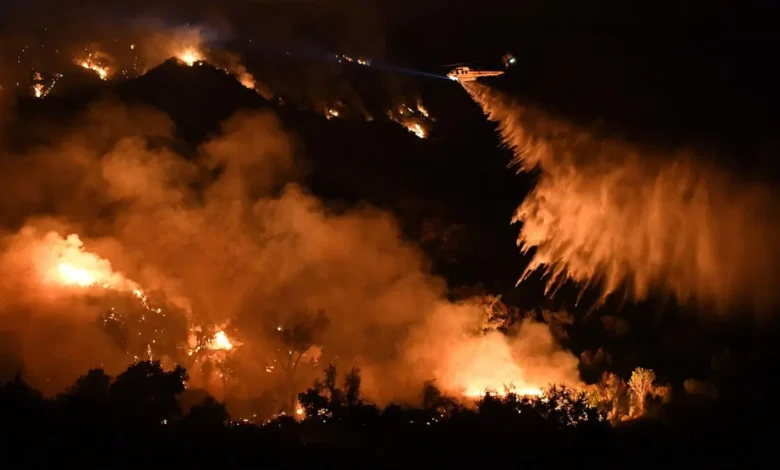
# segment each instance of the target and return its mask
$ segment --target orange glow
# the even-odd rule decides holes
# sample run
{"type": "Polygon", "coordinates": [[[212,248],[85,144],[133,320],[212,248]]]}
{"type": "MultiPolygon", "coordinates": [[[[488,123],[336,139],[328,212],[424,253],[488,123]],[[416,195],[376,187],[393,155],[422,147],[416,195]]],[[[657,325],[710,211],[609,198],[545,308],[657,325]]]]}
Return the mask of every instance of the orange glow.
{"type": "Polygon", "coordinates": [[[238,78],[240,83],[245,87],[251,89],[255,89],[256,85],[256,81],[252,75],[247,73],[242,73],[238,78]]]}
{"type": "Polygon", "coordinates": [[[37,261],[38,268],[44,283],[57,285],[65,287],[79,287],[86,288],[95,286],[120,290],[141,292],[137,285],[120,274],[113,271],[111,262],[85,250],[82,242],[78,235],[72,234],[64,238],[53,232],[46,236],[37,261]]]}
{"type": "Polygon", "coordinates": [[[415,108],[405,104],[401,104],[395,109],[387,112],[389,118],[404,127],[411,133],[415,135],[419,138],[423,139],[428,137],[428,130],[426,125],[434,120],[429,113],[420,100],[418,100],[415,108]]]}
{"type": "Polygon", "coordinates": [[[107,80],[110,74],[110,70],[108,67],[100,65],[96,59],[98,58],[91,53],[84,59],[77,59],[76,62],[81,67],[94,72],[98,75],[101,80],[107,80]]]}
{"type": "Polygon", "coordinates": [[[463,396],[471,398],[480,398],[485,396],[485,394],[489,392],[499,396],[506,396],[510,392],[522,396],[542,396],[544,391],[540,388],[529,387],[519,388],[514,388],[510,387],[506,388],[502,385],[501,388],[476,384],[472,384],[463,392],[463,396]]]}
{"type": "Polygon", "coordinates": [[[204,57],[200,51],[193,47],[188,47],[176,55],[177,59],[183,63],[189,66],[193,66],[195,64],[204,60],[204,57]]]}
{"type": "Polygon", "coordinates": [[[233,343],[231,342],[224,331],[220,330],[214,336],[209,345],[210,349],[215,350],[221,350],[228,351],[233,349],[234,347],[233,343]]]}
{"type": "Polygon", "coordinates": [[[421,101],[417,101],[417,111],[421,114],[426,118],[430,118],[428,110],[424,107],[421,101]]]}
{"type": "Polygon", "coordinates": [[[44,78],[40,72],[34,72],[33,79],[34,84],[31,86],[33,96],[40,99],[47,97],[56,84],[57,82],[63,75],[57,73],[53,74],[50,80],[44,78]]]}
{"type": "Polygon", "coordinates": [[[418,137],[420,138],[424,138],[428,135],[427,134],[424,128],[418,123],[415,123],[408,126],[407,125],[407,129],[418,137]]]}
{"type": "Polygon", "coordinates": [[[542,393],[541,387],[553,378],[546,376],[553,373],[543,369],[534,371],[526,370],[523,365],[524,362],[533,360],[515,352],[504,336],[498,333],[475,338],[456,344],[450,352],[447,361],[451,367],[446,382],[450,390],[457,391],[468,397],[481,397],[488,391],[503,396],[510,390],[521,395],[532,395],[537,396],[542,393]]]}
{"type": "Polygon", "coordinates": [[[75,285],[83,287],[88,287],[95,284],[95,276],[86,269],[75,267],[69,263],[65,262],[59,264],[58,267],[59,274],[62,280],[65,285],[75,285]]]}

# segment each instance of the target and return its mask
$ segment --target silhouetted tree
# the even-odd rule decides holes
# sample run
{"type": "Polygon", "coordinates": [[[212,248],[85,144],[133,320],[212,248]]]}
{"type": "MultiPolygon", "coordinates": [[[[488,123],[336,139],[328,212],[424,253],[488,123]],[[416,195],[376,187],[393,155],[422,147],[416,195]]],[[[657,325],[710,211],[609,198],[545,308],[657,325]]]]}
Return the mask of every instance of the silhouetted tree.
{"type": "MultiPolygon", "coordinates": [[[[314,381],[313,387],[298,395],[299,402],[306,412],[306,416],[310,418],[320,417],[325,418],[331,417],[335,414],[340,414],[345,402],[344,393],[337,385],[337,368],[334,360],[325,368],[323,379],[314,381]]],[[[351,379],[352,387],[357,386],[355,392],[359,395],[360,380],[359,373],[351,379]]],[[[348,387],[350,384],[349,379],[344,381],[348,387]]]]}
{"type": "Polygon", "coordinates": [[[360,374],[360,368],[355,364],[346,375],[344,382],[344,398],[347,407],[352,408],[361,404],[362,402],[360,394],[361,379],[360,374]]]}
{"type": "Polygon", "coordinates": [[[537,399],[546,406],[545,418],[552,424],[560,426],[574,426],[586,423],[602,422],[605,418],[605,414],[589,404],[585,392],[577,390],[564,386],[553,385],[545,391],[542,398],[537,399]]]}
{"type": "Polygon", "coordinates": [[[28,385],[22,378],[22,370],[18,370],[13,380],[6,383],[0,387],[0,412],[3,418],[0,421],[6,427],[10,430],[16,427],[35,419],[44,409],[45,402],[41,393],[28,385]]]}
{"type": "Polygon", "coordinates": [[[313,387],[310,388],[303,392],[299,393],[298,397],[298,401],[303,409],[306,417],[309,418],[314,418],[324,416],[328,411],[328,400],[323,393],[323,388],[320,381],[316,380],[313,387]]]}
{"type": "Polygon", "coordinates": [[[73,385],[64,393],[57,397],[57,401],[64,417],[69,423],[78,422],[85,426],[91,427],[90,433],[99,432],[100,427],[105,426],[110,418],[110,390],[112,378],[100,369],[93,369],[83,376],[79,377],[73,385]]]}
{"type": "Polygon", "coordinates": [[[193,406],[185,417],[182,424],[186,426],[198,429],[218,429],[224,427],[227,423],[230,417],[224,404],[220,403],[213,397],[209,396],[204,399],[201,403],[193,406]]]}
{"type": "Polygon", "coordinates": [[[329,322],[323,311],[319,311],[316,315],[312,316],[299,312],[290,319],[291,326],[278,326],[276,330],[281,344],[276,351],[277,363],[285,373],[285,384],[289,398],[288,407],[290,411],[295,410],[296,392],[297,388],[295,378],[297,371],[302,359],[317,342],[321,334],[328,326],[329,322]]]}
{"type": "Polygon", "coordinates": [[[184,389],[184,384],[188,377],[185,370],[178,365],[172,372],[165,372],[157,361],[143,361],[132,365],[117,377],[110,389],[110,398],[114,411],[129,423],[145,426],[164,424],[169,420],[180,417],[181,413],[178,403],[177,397],[184,389]]]}
{"type": "Polygon", "coordinates": [[[325,378],[323,384],[323,388],[327,391],[329,400],[328,404],[330,409],[333,410],[339,409],[343,404],[344,400],[342,391],[337,387],[337,371],[336,362],[332,361],[325,370],[325,378]]]}
{"type": "Polygon", "coordinates": [[[423,410],[438,411],[450,410],[456,403],[455,399],[444,394],[437,386],[435,380],[424,381],[421,400],[421,406],[423,410]]]}
{"type": "Polygon", "coordinates": [[[72,397],[77,397],[99,401],[108,400],[112,378],[101,369],[92,369],[86,375],[79,377],[73,385],[68,389],[67,394],[72,397]]]}

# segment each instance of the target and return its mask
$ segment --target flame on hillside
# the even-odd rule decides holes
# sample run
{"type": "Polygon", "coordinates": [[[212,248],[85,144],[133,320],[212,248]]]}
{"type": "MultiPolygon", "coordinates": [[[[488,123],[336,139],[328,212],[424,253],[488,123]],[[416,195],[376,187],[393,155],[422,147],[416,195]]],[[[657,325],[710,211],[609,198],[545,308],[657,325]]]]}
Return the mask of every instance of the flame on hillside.
{"type": "Polygon", "coordinates": [[[85,250],[84,245],[79,236],[75,234],[71,234],[64,238],[55,232],[50,232],[44,237],[40,246],[35,260],[40,278],[44,284],[66,287],[99,287],[124,291],[136,292],[139,297],[144,296],[137,284],[127,279],[119,273],[114,272],[109,261],[85,250]]]}
{"type": "MultiPolygon", "coordinates": [[[[448,394],[474,394],[512,384],[522,391],[577,380],[576,357],[560,348],[545,325],[524,325],[516,335],[471,335],[485,309],[450,302],[443,281],[431,276],[419,251],[405,241],[393,216],[380,210],[360,208],[334,213],[325,203],[290,181],[296,171],[294,146],[275,118],[266,114],[237,117],[225,124],[224,133],[200,147],[199,156],[225,168],[204,191],[198,166],[172,149],[151,149],[139,135],[154,137],[168,123],[155,113],[121,107],[115,111],[104,106],[88,113],[83,135],[94,136],[97,128],[120,141],[113,146],[89,146],[87,139],[52,144],[52,154],[73,157],[63,163],[46,152],[28,155],[30,167],[2,166],[3,182],[22,196],[46,186],[35,198],[62,210],[62,220],[30,221],[48,230],[4,236],[0,262],[5,273],[0,299],[18,296],[18,302],[45,322],[50,318],[77,326],[78,334],[60,336],[46,324],[31,324],[0,301],[0,313],[19,322],[15,329],[25,342],[24,358],[44,381],[54,364],[63,367],[42,345],[41,337],[54,338],[91,368],[112,360],[114,364],[149,358],[179,362],[207,389],[224,391],[229,381],[231,395],[250,398],[287,382],[290,370],[297,370],[295,392],[303,391],[322,368],[316,365],[335,357],[361,365],[365,395],[379,403],[413,399],[424,381],[435,379],[448,394]],[[73,206],[102,210],[93,220],[78,219],[102,238],[89,240],[74,234],[66,212],[73,206]],[[307,322],[311,311],[322,311],[328,323],[318,332],[307,322]],[[98,192],[94,199],[83,199],[85,181],[98,192]],[[99,341],[102,349],[84,352],[78,345],[99,341]],[[102,218],[104,206],[114,209],[109,218],[102,218]]],[[[10,197],[6,207],[29,210],[10,197]]],[[[414,106],[409,106],[418,119],[425,119],[414,106]]]]}
{"type": "MultiPolygon", "coordinates": [[[[113,269],[110,261],[86,250],[82,241],[78,235],[71,234],[64,238],[55,232],[49,232],[40,241],[32,252],[33,261],[39,280],[45,286],[73,291],[73,289],[86,290],[99,295],[101,291],[110,291],[130,294],[148,314],[165,316],[165,312],[160,308],[152,305],[143,289],[136,283],[113,269]]],[[[195,325],[191,318],[188,318],[189,338],[192,348],[189,352],[190,357],[199,351],[207,357],[213,353],[228,352],[241,344],[229,337],[222,327],[204,341],[198,341],[202,327],[195,325]]],[[[150,338],[146,347],[146,359],[151,360],[160,355],[155,352],[156,339],[150,338]]],[[[121,321],[120,313],[112,307],[105,320],[121,321]]],[[[165,335],[166,331],[154,331],[159,335],[165,335]]],[[[142,360],[136,354],[134,361],[142,360]]]]}
{"type": "Polygon", "coordinates": [[[32,85],[31,84],[32,95],[36,98],[42,99],[49,95],[59,79],[62,78],[62,74],[53,74],[46,78],[39,72],[33,72],[32,85]]]}
{"type": "Polygon", "coordinates": [[[414,124],[409,124],[405,126],[410,132],[414,134],[418,137],[421,138],[425,138],[427,135],[427,131],[418,123],[412,123],[414,124]]]}
{"type": "Polygon", "coordinates": [[[405,104],[399,105],[396,109],[388,111],[388,117],[392,120],[398,123],[405,128],[411,133],[422,139],[428,137],[428,131],[427,127],[428,123],[434,121],[431,117],[428,111],[423,105],[421,100],[418,100],[415,108],[405,104]]]}
{"type": "Polygon", "coordinates": [[[246,88],[254,90],[256,87],[256,81],[254,77],[248,73],[243,73],[237,77],[240,83],[246,88]]]}
{"type": "Polygon", "coordinates": [[[209,344],[209,348],[213,350],[218,350],[229,351],[233,349],[234,345],[223,330],[218,330],[215,334],[209,344]]]}
{"type": "Polygon", "coordinates": [[[97,74],[100,79],[105,81],[108,80],[113,70],[104,62],[108,62],[109,58],[106,54],[102,54],[98,52],[92,53],[91,51],[85,58],[78,58],[74,61],[81,67],[90,70],[97,74]]]}
{"type": "Polygon", "coordinates": [[[176,58],[182,63],[188,66],[192,66],[199,62],[205,61],[205,57],[196,47],[188,47],[176,54],[176,58]]]}

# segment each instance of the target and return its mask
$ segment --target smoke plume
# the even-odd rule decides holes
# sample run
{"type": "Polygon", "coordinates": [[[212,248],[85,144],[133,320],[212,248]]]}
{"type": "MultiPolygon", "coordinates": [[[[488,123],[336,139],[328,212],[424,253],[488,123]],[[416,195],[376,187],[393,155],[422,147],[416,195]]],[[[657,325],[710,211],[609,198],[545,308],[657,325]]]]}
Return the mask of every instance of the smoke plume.
{"type": "Polygon", "coordinates": [[[222,132],[186,157],[163,144],[171,139],[171,121],[159,112],[104,102],[94,105],[47,145],[0,158],[0,182],[10,196],[0,202],[6,229],[0,241],[0,264],[5,274],[0,282],[2,329],[12,340],[6,341],[6,369],[22,366],[28,379],[50,392],[60,390],[90,367],[104,366],[112,373],[139,356],[186,362],[194,383],[217,388],[202,369],[180,317],[193,332],[223,330],[222,337],[242,345],[233,351],[229,393],[253,397],[284,382],[277,359],[294,347],[280,340],[280,332],[290,331],[320,311],[329,323],[316,339],[296,377],[302,389],[321,373],[321,365],[335,358],[343,365],[360,364],[367,397],[379,401],[416,399],[424,380],[434,379],[452,393],[476,392],[509,384],[535,390],[551,382],[578,383],[576,357],[559,348],[545,325],[525,322],[513,335],[473,334],[486,312],[474,303],[446,301],[446,283],[430,274],[425,258],[415,245],[404,239],[392,215],[364,205],[336,212],[299,184],[303,157],[297,141],[271,113],[240,113],[223,124],[222,132]],[[124,342],[115,342],[102,325],[113,322],[122,302],[142,309],[137,321],[156,322],[124,342]]]}
{"type": "Polygon", "coordinates": [[[517,103],[500,93],[478,84],[468,83],[465,87],[492,121],[497,122],[503,142],[515,152],[514,164],[522,171],[539,170],[537,185],[517,209],[514,220],[522,223],[517,243],[524,251],[535,250],[525,275],[541,267],[549,276],[549,287],[554,288],[569,278],[585,286],[599,284],[603,290],[603,298],[623,287],[637,301],[646,298],[656,289],[671,292],[682,302],[694,302],[723,311],[743,307],[762,310],[776,307],[780,298],[774,282],[780,272],[780,227],[773,214],[777,191],[765,183],[742,180],[692,154],[679,152],[667,154],[642,148],[617,139],[602,138],[551,116],[538,109],[517,103]]]}

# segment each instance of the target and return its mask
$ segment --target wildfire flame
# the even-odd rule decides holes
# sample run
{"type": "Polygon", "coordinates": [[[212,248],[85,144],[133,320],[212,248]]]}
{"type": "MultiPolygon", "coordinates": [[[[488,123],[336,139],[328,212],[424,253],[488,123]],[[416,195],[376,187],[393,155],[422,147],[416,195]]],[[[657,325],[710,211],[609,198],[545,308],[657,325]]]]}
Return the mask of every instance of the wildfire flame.
{"type": "Polygon", "coordinates": [[[43,76],[40,72],[34,72],[33,77],[33,84],[31,87],[33,96],[40,99],[46,97],[51,91],[62,76],[61,74],[56,73],[51,75],[50,81],[43,76]]]}
{"type": "Polygon", "coordinates": [[[422,102],[418,100],[417,105],[417,111],[421,114],[426,118],[430,118],[430,116],[428,110],[423,106],[422,102]]]}
{"type": "Polygon", "coordinates": [[[177,59],[183,63],[189,66],[193,66],[195,63],[203,61],[204,57],[200,51],[193,47],[189,47],[182,51],[176,55],[177,59]]]}
{"type": "Polygon", "coordinates": [[[398,123],[410,132],[419,138],[424,139],[428,136],[428,131],[424,124],[434,120],[429,113],[420,100],[418,100],[415,109],[408,105],[404,104],[399,105],[397,109],[388,111],[387,113],[390,119],[398,123]]]}
{"type": "Polygon", "coordinates": [[[406,126],[408,130],[420,138],[424,138],[428,135],[427,134],[424,128],[418,123],[414,123],[406,126]]]}
{"type": "Polygon", "coordinates": [[[483,384],[472,384],[466,388],[466,389],[463,393],[464,396],[470,398],[480,398],[485,396],[488,392],[494,395],[505,396],[509,393],[514,393],[521,396],[542,396],[544,391],[540,388],[530,387],[515,388],[510,386],[508,387],[497,388],[486,386],[483,384]]]}
{"type": "Polygon", "coordinates": [[[86,59],[78,60],[77,58],[76,63],[81,67],[94,72],[98,75],[100,79],[104,81],[108,79],[110,73],[110,69],[108,67],[102,66],[98,63],[92,53],[89,53],[86,59]]]}
{"type": "Polygon", "coordinates": [[[54,284],[66,287],[92,287],[96,286],[125,291],[134,291],[141,292],[137,284],[114,272],[109,261],[85,250],[83,243],[78,235],[70,234],[64,239],[53,231],[46,238],[46,251],[39,261],[39,265],[44,283],[49,284],[54,284]]]}
{"type": "Polygon", "coordinates": [[[233,350],[234,346],[224,331],[221,330],[216,332],[214,336],[209,345],[209,348],[213,350],[221,350],[228,351],[233,350]]]}
{"type": "Polygon", "coordinates": [[[256,87],[256,82],[254,78],[251,74],[247,73],[242,73],[238,78],[240,83],[246,88],[254,90],[256,87]]]}

